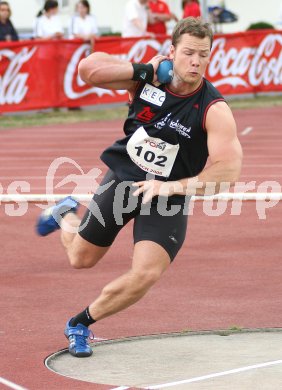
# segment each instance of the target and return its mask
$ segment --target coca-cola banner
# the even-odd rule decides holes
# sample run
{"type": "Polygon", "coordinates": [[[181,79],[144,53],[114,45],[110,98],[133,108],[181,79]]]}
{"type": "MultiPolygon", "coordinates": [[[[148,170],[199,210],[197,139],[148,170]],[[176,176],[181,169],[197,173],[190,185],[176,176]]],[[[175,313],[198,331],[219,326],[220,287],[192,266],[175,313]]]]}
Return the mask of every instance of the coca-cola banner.
{"type": "MultiPolygon", "coordinates": [[[[77,41],[64,40],[62,41],[27,41],[7,43],[0,43],[0,112],[6,112],[53,107],[65,107],[89,105],[101,103],[122,102],[127,101],[127,91],[113,91],[85,85],[79,77],[77,71],[78,64],[81,59],[89,54],[90,48],[88,44],[77,41]]],[[[225,95],[278,91],[282,92],[282,31],[254,31],[250,32],[215,36],[211,60],[205,76],[225,95]]],[[[95,43],[95,51],[103,51],[134,62],[145,62],[158,53],[167,54],[171,43],[169,38],[162,39],[100,38],[95,43]]]]}

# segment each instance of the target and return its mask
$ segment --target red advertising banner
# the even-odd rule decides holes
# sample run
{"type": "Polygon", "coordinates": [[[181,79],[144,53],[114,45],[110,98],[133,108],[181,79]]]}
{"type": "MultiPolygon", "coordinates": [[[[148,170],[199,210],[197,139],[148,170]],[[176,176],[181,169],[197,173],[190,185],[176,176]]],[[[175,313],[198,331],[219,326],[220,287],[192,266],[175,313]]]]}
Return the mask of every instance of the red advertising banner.
{"type": "MultiPolygon", "coordinates": [[[[25,41],[9,43],[0,42],[0,112],[9,112],[54,107],[65,107],[91,105],[103,103],[127,102],[127,91],[113,91],[85,85],[76,73],[79,61],[90,53],[90,45],[78,41],[64,40],[62,41],[25,41]]],[[[214,40],[211,58],[205,77],[209,80],[225,95],[245,94],[263,92],[282,92],[282,31],[269,30],[267,31],[253,31],[235,34],[217,35],[214,40]]],[[[145,62],[158,53],[167,54],[171,43],[167,36],[162,39],[100,38],[95,42],[95,51],[103,51],[134,62],[145,62]]]]}

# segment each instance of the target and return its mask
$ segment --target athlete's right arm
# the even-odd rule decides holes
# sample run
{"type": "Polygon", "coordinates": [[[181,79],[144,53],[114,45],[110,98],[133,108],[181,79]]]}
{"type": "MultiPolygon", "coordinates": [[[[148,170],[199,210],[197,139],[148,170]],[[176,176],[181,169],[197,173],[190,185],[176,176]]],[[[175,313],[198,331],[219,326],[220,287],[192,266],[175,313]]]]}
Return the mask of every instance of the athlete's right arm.
{"type": "Polygon", "coordinates": [[[81,79],[88,84],[107,89],[117,89],[134,90],[136,83],[137,82],[132,80],[133,76],[133,67],[130,62],[116,58],[106,53],[96,52],[81,61],[78,69],[81,79]]]}
{"type": "MultiPolygon", "coordinates": [[[[134,91],[136,87],[137,82],[132,80],[134,72],[132,63],[128,61],[119,59],[106,53],[100,52],[95,52],[80,62],[78,70],[81,78],[85,83],[102,88],[109,89],[134,91]]],[[[168,58],[165,56],[157,55],[148,62],[153,65],[155,73],[158,67],[160,62],[168,58]]],[[[156,82],[156,74],[153,81],[156,82]]]]}

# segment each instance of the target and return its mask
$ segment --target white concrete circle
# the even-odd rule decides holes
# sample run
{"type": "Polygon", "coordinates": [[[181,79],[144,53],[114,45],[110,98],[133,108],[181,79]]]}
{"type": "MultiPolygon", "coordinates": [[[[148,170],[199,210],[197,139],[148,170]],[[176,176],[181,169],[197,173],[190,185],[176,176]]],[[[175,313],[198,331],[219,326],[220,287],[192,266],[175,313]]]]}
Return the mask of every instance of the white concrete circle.
{"type": "Polygon", "coordinates": [[[155,389],[160,388],[204,390],[225,389],[231,390],[270,389],[274,390],[282,388],[282,329],[276,329],[258,330],[254,330],[211,332],[196,332],[165,334],[96,342],[93,346],[93,355],[88,358],[76,358],[71,356],[67,350],[60,351],[48,357],[45,363],[49,369],[61,375],[88,382],[118,386],[145,388],[155,389]]]}

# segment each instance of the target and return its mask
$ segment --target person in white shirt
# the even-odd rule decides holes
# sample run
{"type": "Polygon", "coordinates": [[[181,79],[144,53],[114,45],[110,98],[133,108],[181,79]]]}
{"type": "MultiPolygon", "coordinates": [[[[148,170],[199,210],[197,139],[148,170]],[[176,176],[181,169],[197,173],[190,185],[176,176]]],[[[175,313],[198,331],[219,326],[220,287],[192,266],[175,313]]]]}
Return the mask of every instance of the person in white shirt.
{"type": "Polygon", "coordinates": [[[86,41],[90,41],[96,37],[98,33],[98,29],[96,20],[95,16],[90,14],[90,3],[86,0],[81,0],[76,4],[76,9],[77,15],[73,16],[69,27],[69,34],[70,38],[77,38],[82,39],[86,41]]]}
{"type": "Polygon", "coordinates": [[[58,1],[52,0],[47,0],[44,5],[43,11],[40,11],[35,22],[34,31],[34,37],[38,39],[59,39],[63,38],[64,33],[61,21],[58,15],[58,1]]]}
{"type": "Polygon", "coordinates": [[[125,8],[125,13],[122,33],[122,37],[137,37],[149,35],[147,33],[147,28],[149,16],[148,5],[148,0],[129,0],[125,8]]]}

